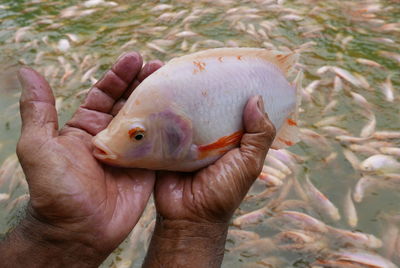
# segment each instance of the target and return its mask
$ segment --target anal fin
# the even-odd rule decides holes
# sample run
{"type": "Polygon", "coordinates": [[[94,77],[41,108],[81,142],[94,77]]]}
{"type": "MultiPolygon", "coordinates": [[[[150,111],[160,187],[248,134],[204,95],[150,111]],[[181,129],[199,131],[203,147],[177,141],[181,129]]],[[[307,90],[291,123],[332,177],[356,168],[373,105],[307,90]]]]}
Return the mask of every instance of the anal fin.
{"type": "Polygon", "coordinates": [[[297,122],[293,118],[294,114],[290,114],[288,118],[286,118],[284,123],[280,129],[277,133],[274,141],[271,147],[273,149],[280,149],[288,147],[293,145],[297,143],[300,139],[300,134],[299,129],[297,125],[297,122]]]}

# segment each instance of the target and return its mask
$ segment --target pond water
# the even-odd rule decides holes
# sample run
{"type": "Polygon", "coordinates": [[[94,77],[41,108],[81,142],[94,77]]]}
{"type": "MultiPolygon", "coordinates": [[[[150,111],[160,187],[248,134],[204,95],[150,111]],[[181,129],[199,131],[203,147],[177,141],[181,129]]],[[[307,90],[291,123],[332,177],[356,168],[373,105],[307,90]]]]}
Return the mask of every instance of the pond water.
{"type": "MultiPolygon", "coordinates": [[[[20,88],[15,74],[20,66],[29,65],[46,76],[56,95],[61,124],[69,118],[89,88],[123,51],[138,50],[146,61],[153,59],[167,61],[174,57],[209,48],[242,46],[274,49],[286,52],[297,50],[301,55],[297,68],[304,71],[303,96],[299,124],[303,131],[303,141],[288,149],[299,158],[292,174],[283,180],[293,181],[293,173],[301,184],[305,183],[305,176],[339,208],[340,221],[332,221],[317,213],[310,214],[333,227],[368,233],[384,240],[387,223],[381,215],[399,215],[400,183],[385,187],[376,187],[355,206],[359,224],[351,226],[347,223],[345,203],[347,193],[354,190],[363,173],[353,168],[344,155],[350,150],[362,161],[381,149],[366,143],[377,140],[390,142],[389,147],[399,147],[400,139],[390,139],[373,134],[377,131],[400,131],[399,103],[400,69],[400,2],[396,0],[321,1],[311,0],[217,0],[133,1],[123,0],[107,1],[93,0],[89,1],[1,0],[0,8],[0,164],[14,153],[20,129],[18,102],[20,88]],[[371,137],[368,141],[352,143],[339,140],[326,126],[338,127],[356,137],[371,137]],[[360,104],[353,93],[361,94],[369,104],[360,104]],[[369,130],[363,127],[370,122],[369,130]]],[[[325,255],[314,250],[272,250],[259,246],[261,253],[250,253],[250,249],[240,250],[241,242],[229,235],[223,267],[311,267],[311,263],[325,255]],[[264,259],[275,255],[282,259],[264,259]]],[[[154,207],[150,203],[141,221],[126,241],[108,258],[102,267],[140,267],[154,216],[154,207]]],[[[0,188],[0,193],[11,193],[11,199],[0,204],[0,233],[5,233],[17,219],[24,202],[9,204],[27,192],[26,184],[21,182],[15,185],[0,188]]],[[[264,206],[276,198],[283,190],[277,186],[277,195],[262,199],[249,198],[236,213],[236,217],[264,206]]],[[[271,237],[278,232],[262,220],[257,224],[243,225],[241,229],[254,232],[263,237],[271,237]]],[[[384,246],[373,251],[400,265],[400,238],[397,253],[389,254],[384,246]]],[[[293,189],[280,201],[300,198],[293,189]]],[[[326,246],[324,252],[346,247],[339,244],[326,246]]],[[[251,189],[253,194],[260,190],[260,184],[251,189]]],[[[232,225],[231,230],[239,229],[232,225]]]]}

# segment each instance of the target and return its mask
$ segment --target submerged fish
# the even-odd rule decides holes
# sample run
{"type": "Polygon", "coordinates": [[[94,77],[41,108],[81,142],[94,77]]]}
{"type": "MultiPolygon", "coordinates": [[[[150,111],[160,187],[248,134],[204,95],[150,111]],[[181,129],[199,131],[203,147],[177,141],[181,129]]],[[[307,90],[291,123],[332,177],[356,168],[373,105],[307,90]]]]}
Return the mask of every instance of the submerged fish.
{"type": "Polygon", "coordinates": [[[262,95],[266,112],[277,130],[277,134],[272,148],[281,148],[292,145],[298,141],[297,123],[298,91],[287,81],[286,77],[296,58],[296,54],[283,54],[262,49],[250,48],[223,48],[207,50],[174,59],[151,75],[136,88],[125,105],[107,128],[94,137],[93,142],[96,148],[94,154],[99,160],[112,165],[160,170],[193,171],[213,163],[229,150],[239,145],[243,133],[242,116],[244,107],[251,96],[262,95]]]}

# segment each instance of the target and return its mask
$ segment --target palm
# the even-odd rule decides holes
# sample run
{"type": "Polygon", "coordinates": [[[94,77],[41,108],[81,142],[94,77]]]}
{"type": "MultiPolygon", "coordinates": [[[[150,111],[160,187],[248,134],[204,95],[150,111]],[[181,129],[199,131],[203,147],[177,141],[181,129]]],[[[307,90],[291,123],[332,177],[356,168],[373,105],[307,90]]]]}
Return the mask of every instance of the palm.
{"type": "Polygon", "coordinates": [[[265,115],[260,115],[257,109],[256,99],[252,98],[246,107],[244,113],[244,123],[246,132],[242,138],[240,148],[233,149],[213,164],[195,173],[163,172],[158,172],[155,189],[155,201],[158,213],[166,219],[175,220],[204,221],[213,222],[228,221],[244,197],[253,182],[260,172],[268,149],[274,138],[275,134],[274,126],[268,121],[264,119],[265,115]]]}
{"type": "MultiPolygon", "coordinates": [[[[96,90],[104,91],[108,88],[115,86],[113,96],[117,100],[128,91],[128,86],[136,78],[134,83],[138,84],[137,74],[142,79],[156,69],[159,65],[140,72],[141,60],[139,56],[135,54],[121,58],[113,68],[113,73],[125,82],[124,86],[113,85],[110,75],[106,75],[88,95],[86,101],[62,130],[58,132],[55,120],[51,119],[56,116],[54,106],[46,104],[42,115],[36,116],[50,118],[46,124],[39,129],[36,137],[29,136],[27,129],[34,127],[31,122],[38,120],[26,117],[28,101],[21,99],[21,113],[23,121],[23,129],[18,148],[18,154],[29,184],[31,199],[32,212],[35,217],[50,224],[75,233],[89,234],[104,246],[113,249],[127,236],[137,222],[144,208],[153,189],[154,181],[154,172],[136,169],[125,169],[106,166],[98,162],[92,155],[91,139],[97,132],[106,127],[112,117],[111,113],[116,113],[116,105],[108,100],[108,107],[98,107],[98,102],[103,100],[96,90]],[[42,136],[50,133],[50,137],[44,138],[42,136]]],[[[47,100],[52,100],[51,91],[45,92],[35,92],[39,100],[28,100],[32,104],[42,105],[47,100]]],[[[37,85],[32,85],[31,91],[40,90],[47,86],[40,77],[33,77],[37,85]]],[[[31,71],[28,75],[37,75],[31,71]]]]}

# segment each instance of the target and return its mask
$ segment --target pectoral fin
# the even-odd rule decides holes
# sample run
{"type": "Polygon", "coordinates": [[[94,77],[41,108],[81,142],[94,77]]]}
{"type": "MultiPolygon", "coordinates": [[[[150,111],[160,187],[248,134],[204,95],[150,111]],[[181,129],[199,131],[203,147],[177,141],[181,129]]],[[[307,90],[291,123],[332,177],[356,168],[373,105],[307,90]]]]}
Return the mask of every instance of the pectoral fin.
{"type": "Polygon", "coordinates": [[[162,120],[161,124],[161,134],[163,150],[165,157],[175,159],[184,159],[189,152],[192,141],[193,133],[191,120],[185,116],[176,112],[172,110],[168,110],[162,112],[157,115],[158,119],[162,120]]]}

